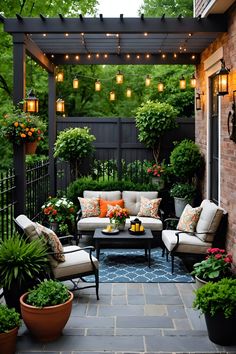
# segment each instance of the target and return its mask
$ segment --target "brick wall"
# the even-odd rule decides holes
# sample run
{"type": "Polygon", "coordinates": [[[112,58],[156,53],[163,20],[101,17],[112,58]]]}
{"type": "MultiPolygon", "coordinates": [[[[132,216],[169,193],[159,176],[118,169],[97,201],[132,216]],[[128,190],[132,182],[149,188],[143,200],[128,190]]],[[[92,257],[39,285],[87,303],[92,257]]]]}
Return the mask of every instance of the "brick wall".
{"type": "MultiPolygon", "coordinates": [[[[223,47],[224,58],[226,66],[230,68],[229,83],[229,95],[222,97],[222,103],[221,126],[219,127],[221,135],[220,143],[221,149],[221,154],[220,158],[221,164],[220,168],[221,182],[221,193],[220,200],[221,206],[227,210],[229,214],[229,220],[227,236],[227,250],[233,253],[234,258],[234,262],[236,265],[236,144],[231,140],[229,138],[227,126],[227,119],[228,113],[232,108],[233,90],[236,90],[236,4],[231,10],[228,19],[228,32],[219,36],[202,54],[201,58],[201,62],[197,67],[197,76],[201,91],[206,92],[206,87],[204,67],[203,62],[220,47],[223,47]]],[[[202,95],[203,110],[197,111],[195,127],[196,141],[200,146],[203,153],[206,157],[207,145],[207,125],[206,104],[206,95],[202,95]]],[[[206,177],[205,179],[203,188],[203,192],[206,197],[206,177]]]]}

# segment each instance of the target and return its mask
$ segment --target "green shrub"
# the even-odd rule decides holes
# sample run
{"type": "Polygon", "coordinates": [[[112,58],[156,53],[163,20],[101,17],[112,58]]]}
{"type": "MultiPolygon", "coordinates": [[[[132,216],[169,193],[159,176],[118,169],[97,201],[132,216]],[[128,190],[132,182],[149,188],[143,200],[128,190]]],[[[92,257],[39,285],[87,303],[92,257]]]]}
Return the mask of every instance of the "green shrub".
{"type": "Polygon", "coordinates": [[[173,172],[174,175],[179,178],[183,181],[190,181],[195,174],[202,169],[203,165],[203,159],[201,155],[200,150],[197,144],[190,140],[185,139],[178,144],[177,144],[171,153],[170,157],[170,161],[173,172]]]}
{"type": "Polygon", "coordinates": [[[64,303],[70,298],[70,294],[65,284],[55,280],[45,280],[33,288],[35,289],[30,290],[28,295],[27,296],[26,303],[33,306],[42,308],[40,307],[52,306],[64,303]]]}
{"type": "Polygon", "coordinates": [[[107,191],[118,190],[122,191],[125,190],[148,191],[155,191],[157,187],[149,183],[142,184],[140,183],[136,183],[129,181],[112,180],[102,181],[97,181],[89,177],[84,177],[78,179],[70,184],[67,189],[67,197],[71,200],[78,205],[78,196],[83,197],[83,190],[103,191],[107,191]]]}
{"type": "Polygon", "coordinates": [[[195,291],[196,297],[193,303],[193,307],[201,311],[201,313],[205,314],[207,313],[213,315],[219,311],[224,313],[225,318],[228,318],[236,312],[236,279],[224,278],[218,282],[210,282],[195,291]]]}
{"type": "Polygon", "coordinates": [[[32,240],[31,242],[28,242],[20,236],[16,234],[14,236],[0,241],[0,285],[7,289],[16,284],[22,285],[21,284],[29,281],[29,279],[34,279],[38,277],[41,272],[47,270],[48,264],[47,251],[47,247],[43,240],[39,239],[32,240]]]}
{"type": "Polygon", "coordinates": [[[8,332],[10,330],[16,327],[19,327],[21,323],[20,316],[21,315],[17,312],[16,312],[14,308],[9,309],[6,305],[0,304],[0,333],[8,332]]]}
{"type": "Polygon", "coordinates": [[[170,196],[180,198],[184,198],[188,200],[190,202],[193,198],[194,197],[196,192],[196,188],[193,185],[189,184],[177,183],[171,188],[170,192],[170,196]]]}

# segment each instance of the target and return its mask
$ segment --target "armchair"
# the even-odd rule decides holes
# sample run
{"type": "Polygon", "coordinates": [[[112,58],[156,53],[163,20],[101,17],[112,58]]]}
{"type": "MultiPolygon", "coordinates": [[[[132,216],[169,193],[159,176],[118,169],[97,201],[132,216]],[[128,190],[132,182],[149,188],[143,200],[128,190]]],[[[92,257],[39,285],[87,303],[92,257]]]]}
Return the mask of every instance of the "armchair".
{"type": "Polygon", "coordinates": [[[171,258],[171,266],[172,274],[174,271],[174,255],[180,255],[178,256],[189,254],[194,255],[198,257],[205,256],[208,248],[215,247],[224,247],[227,218],[227,214],[225,210],[219,207],[209,200],[205,199],[202,202],[198,211],[199,215],[196,219],[194,230],[189,231],[189,224],[184,219],[188,211],[192,209],[192,216],[194,213],[194,209],[189,206],[186,206],[179,220],[170,218],[164,221],[164,229],[162,232],[162,240],[164,246],[162,256],[166,253],[167,261],[170,254],[171,258]],[[179,221],[175,230],[168,229],[169,225],[173,224],[174,220],[179,221]]]}
{"type": "Polygon", "coordinates": [[[90,246],[82,248],[76,245],[72,245],[62,246],[60,243],[60,239],[66,239],[70,240],[72,236],[66,236],[59,239],[53,232],[53,231],[31,220],[23,214],[16,217],[15,222],[19,230],[31,239],[39,237],[41,235],[45,235],[47,239],[56,243],[57,250],[49,253],[48,255],[51,268],[51,276],[55,279],[62,281],[69,280],[73,283],[73,290],[95,287],[97,299],[99,299],[98,289],[99,291],[99,262],[92,254],[94,247],[90,246]],[[90,275],[95,275],[95,285],[87,285],[82,287],[78,287],[78,280],[87,281],[83,278],[90,275]],[[54,256],[60,256],[60,260],[58,262],[58,258],[54,256]]]}

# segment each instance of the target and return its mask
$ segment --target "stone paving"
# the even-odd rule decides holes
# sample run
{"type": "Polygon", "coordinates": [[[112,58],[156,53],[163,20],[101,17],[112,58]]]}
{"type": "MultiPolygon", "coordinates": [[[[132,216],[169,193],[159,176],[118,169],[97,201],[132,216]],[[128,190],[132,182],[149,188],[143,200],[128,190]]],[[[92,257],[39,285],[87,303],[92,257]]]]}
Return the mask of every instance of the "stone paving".
{"type": "Polygon", "coordinates": [[[61,337],[52,343],[42,344],[34,340],[23,325],[20,330],[17,343],[17,354],[38,354],[42,353],[55,354],[120,354],[191,353],[236,353],[236,346],[224,347],[212,343],[208,338],[204,318],[199,318],[199,313],[192,309],[194,284],[152,283],[139,284],[129,283],[100,283],[100,301],[96,300],[95,292],[93,288],[75,292],[75,296],[72,313],[61,337]]]}

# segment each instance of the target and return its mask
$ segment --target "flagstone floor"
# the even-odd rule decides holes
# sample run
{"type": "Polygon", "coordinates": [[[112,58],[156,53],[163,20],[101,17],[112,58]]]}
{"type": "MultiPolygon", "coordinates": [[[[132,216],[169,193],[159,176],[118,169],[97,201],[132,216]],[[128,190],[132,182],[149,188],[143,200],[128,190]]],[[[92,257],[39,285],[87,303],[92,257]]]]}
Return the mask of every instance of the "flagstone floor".
{"type": "Polygon", "coordinates": [[[192,309],[194,284],[180,283],[176,284],[170,283],[135,283],[100,283],[100,300],[96,300],[94,288],[79,291],[75,292],[75,296],[72,313],[61,337],[52,343],[42,344],[34,340],[23,325],[20,330],[17,343],[17,354],[38,354],[42,353],[55,354],[98,354],[102,353],[113,354],[178,353],[236,353],[236,346],[224,347],[212,343],[208,338],[204,319],[199,317],[199,313],[192,309]]]}

